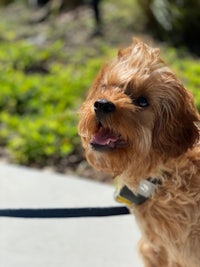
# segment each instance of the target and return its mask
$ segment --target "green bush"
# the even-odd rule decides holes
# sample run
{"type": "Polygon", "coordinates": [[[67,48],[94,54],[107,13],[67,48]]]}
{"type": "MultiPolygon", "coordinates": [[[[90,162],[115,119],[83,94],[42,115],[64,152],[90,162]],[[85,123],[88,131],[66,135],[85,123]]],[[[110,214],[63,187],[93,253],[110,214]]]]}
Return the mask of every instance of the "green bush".
{"type": "Polygon", "coordinates": [[[37,49],[33,46],[23,42],[16,42],[18,43],[0,44],[0,88],[0,123],[1,127],[0,136],[0,144],[7,147],[14,161],[25,164],[37,163],[43,165],[51,158],[56,159],[62,158],[68,155],[74,151],[79,142],[77,134],[77,110],[87,89],[88,89],[95,74],[101,63],[101,59],[87,59],[87,69],[84,64],[78,64],[78,59],[83,58],[79,54],[73,64],[63,64],[59,59],[59,54],[61,50],[61,44],[54,44],[50,49],[46,48],[41,50],[37,49]],[[42,65],[45,72],[41,71],[42,65]]]}

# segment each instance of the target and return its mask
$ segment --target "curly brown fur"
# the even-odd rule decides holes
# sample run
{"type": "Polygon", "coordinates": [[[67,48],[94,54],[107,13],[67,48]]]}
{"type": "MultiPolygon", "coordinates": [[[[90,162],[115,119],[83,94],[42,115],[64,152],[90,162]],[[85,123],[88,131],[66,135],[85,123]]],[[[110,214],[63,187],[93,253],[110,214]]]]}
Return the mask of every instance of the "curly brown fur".
{"type": "Polygon", "coordinates": [[[161,183],[151,198],[141,205],[133,204],[130,208],[135,215],[142,232],[143,237],[139,245],[139,250],[143,256],[145,267],[200,267],[200,261],[200,157],[199,134],[199,115],[194,105],[192,96],[160,57],[159,49],[152,48],[142,42],[135,41],[133,45],[118,52],[118,57],[109,64],[102,67],[80,111],[79,131],[88,162],[97,169],[119,176],[120,183],[127,185],[134,193],[141,180],[151,177],[158,177],[161,183]]]}

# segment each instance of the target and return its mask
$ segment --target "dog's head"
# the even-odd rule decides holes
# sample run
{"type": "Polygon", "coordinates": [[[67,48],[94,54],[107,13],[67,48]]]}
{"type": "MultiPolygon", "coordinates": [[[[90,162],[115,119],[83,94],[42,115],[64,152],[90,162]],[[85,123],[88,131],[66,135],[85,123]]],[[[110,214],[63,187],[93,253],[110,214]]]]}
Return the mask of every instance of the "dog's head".
{"type": "Polygon", "coordinates": [[[160,58],[160,54],[158,49],[154,49],[141,42],[135,42],[132,46],[119,51],[116,59],[101,69],[87,97],[80,110],[79,133],[81,137],[88,161],[95,167],[104,171],[118,174],[122,172],[130,166],[136,166],[153,155],[162,158],[176,157],[183,153],[188,149],[192,147],[199,137],[199,132],[196,124],[199,119],[198,114],[195,108],[191,94],[184,88],[182,84],[160,58]]]}

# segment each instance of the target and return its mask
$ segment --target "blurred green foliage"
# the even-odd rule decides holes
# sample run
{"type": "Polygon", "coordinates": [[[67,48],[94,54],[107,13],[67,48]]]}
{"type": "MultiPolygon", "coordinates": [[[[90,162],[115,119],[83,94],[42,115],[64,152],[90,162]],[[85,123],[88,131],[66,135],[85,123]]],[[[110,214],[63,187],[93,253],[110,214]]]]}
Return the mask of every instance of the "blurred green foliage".
{"type": "MultiPolygon", "coordinates": [[[[101,65],[106,59],[111,58],[116,54],[118,44],[111,42],[114,40],[120,40],[119,33],[127,37],[126,44],[131,43],[132,29],[124,30],[120,30],[120,25],[125,25],[120,22],[117,27],[118,31],[114,31],[115,20],[117,24],[117,12],[119,11],[121,15],[126,14],[121,20],[125,19],[129,10],[133,11],[131,8],[133,4],[131,0],[126,1],[126,5],[120,0],[118,8],[110,4],[110,10],[115,7],[116,12],[112,12],[113,20],[109,22],[110,15],[107,12],[107,24],[113,27],[110,31],[110,42],[105,42],[103,38],[97,40],[80,44],[75,40],[75,46],[71,44],[67,46],[68,39],[64,40],[65,29],[61,32],[62,27],[58,23],[58,29],[52,24],[50,29],[45,32],[47,39],[44,43],[40,44],[35,43],[35,28],[32,33],[29,26],[28,34],[23,28],[19,31],[19,26],[15,24],[15,19],[11,25],[5,19],[1,19],[0,28],[1,32],[0,41],[0,146],[6,148],[13,161],[23,164],[32,164],[43,165],[56,162],[63,158],[67,157],[76,150],[80,144],[80,140],[77,134],[77,124],[78,118],[77,111],[101,65]],[[123,6],[126,6],[126,12],[121,12],[123,6]]],[[[195,102],[200,111],[200,68],[199,59],[193,57],[183,51],[178,51],[172,48],[162,47],[162,55],[184,83],[188,89],[192,91],[195,97],[195,102]]],[[[78,24],[74,29],[66,31],[71,33],[79,30],[77,38],[81,38],[80,32],[84,32],[78,24]]],[[[130,15],[126,28],[131,27],[130,15]]],[[[10,12],[11,19],[14,12],[10,12]]],[[[17,12],[17,17],[20,17],[17,12]]],[[[26,23],[28,22],[23,18],[26,23]]]]}
{"type": "MultiPolygon", "coordinates": [[[[56,42],[51,46],[43,49],[39,49],[34,46],[22,41],[14,42],[0,43],[0,142],[1,146],[7,146],[14,160],[14,161],[25,164],[36,163],[43,166],[49,158],[59,159],[73,152],[79,141],[77,134],[77,111],[83,97],[84,93],[89,87],[99,67],[102,62],[100,58],[88,59],[86,63],[87,69],[84,64],[75,63],[66,65],[58,60],[60,56],[65,57],[63,48],[61,42],[56,42]]],[[[76,60],[83,57],[79,51],[76,60]]]]}

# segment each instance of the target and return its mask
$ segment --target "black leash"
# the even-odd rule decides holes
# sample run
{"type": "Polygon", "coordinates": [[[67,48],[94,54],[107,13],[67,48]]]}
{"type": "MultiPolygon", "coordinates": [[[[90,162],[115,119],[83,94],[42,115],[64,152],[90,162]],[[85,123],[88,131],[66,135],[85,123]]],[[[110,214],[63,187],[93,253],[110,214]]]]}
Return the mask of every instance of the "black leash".
{"type": "Polygon", "coordinates": [[[25,208],[19,209],[0,209],[0,217],[5,217],[26,218],[58,218],[70,218],[91,217],[97,217],[110,216],[125,215],[129,214],[129,210],[124,206],[122,207],[109,207],[87,208],[52,208],[30,209],[32,208],[24,209],[25,208]]]}

